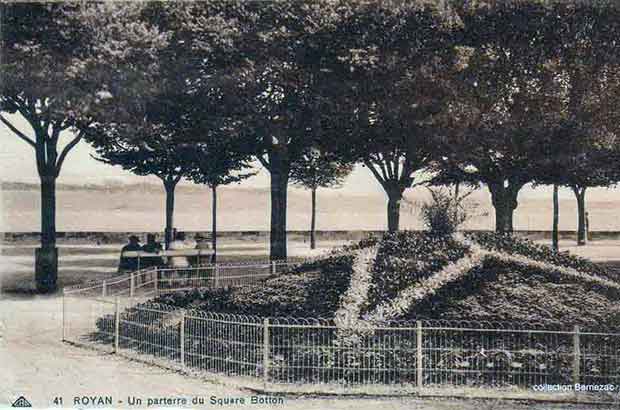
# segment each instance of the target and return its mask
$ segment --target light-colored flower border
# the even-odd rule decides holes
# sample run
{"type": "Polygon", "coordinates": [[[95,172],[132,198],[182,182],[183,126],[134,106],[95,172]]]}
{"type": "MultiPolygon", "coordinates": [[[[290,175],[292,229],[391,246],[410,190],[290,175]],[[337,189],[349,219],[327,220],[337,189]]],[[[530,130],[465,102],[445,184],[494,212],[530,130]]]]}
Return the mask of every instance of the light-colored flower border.
{"type": "Polygon", "coordinates": [[[340,340],[350,339],[351,344],[356,338],[356,330],[361,330],[369,326],[368,324],[360,318],[362,306],[368,301],[368,295],[372,279],[372,272],[373,264],[377,255],[378,247],[373,247],[360,250],[356,252],[352,268],[352,273],[349,286],[346,292],[340,297],[339,308],[334,315],[334,322],[337,327],[337,339],[340,340]]]}
{"type": "Polygon", "coordinates": [[[512,255],[492,250],[486,250],[466,239],[460,237],[456,239],[471,250],[469,254],[455,262],[448,265],[430,277],[422,280],[400,292],[393,300],[380,305],[365,318],[370,324],[377,325],[388,320],[398,319],[422,300],[435,293],[444,286],[465,276],[474,268],[480,265],[487,258],[491,257],[503,261],[531,267],[547,272],[557,272],[566,276],[599,285],[620,290],[620,285],[612,281],[581,272],[576,269],[557,265],[547,262],[538,261],[523,255],[512,255]]]}
{"type": "Polygon", "coordinates": [[[378,305],[375,310],[368,315],[366,319],[370,322],[376,324],[402,316],[415,304],[428,296],[433,294],[444,286],[463,277],[475,267],[480,265],[485,255],[485,251],[476,245],[469,244],[470,251],[469,254],[458,260],[445,266],[445,267],[431,276],[422,280],[400,292],[393,300],[378,305]]]}
{"type": "Polygon", "coordinates": [[[510,262],[539,269],[548,272],[553,271],[574,278],[603,286],[620,290],[620,284],[606,279],[581,272],[574,268],[566,267],[545,262],[538,261],[522,255],[511,255],[494,251],[489,251],[485,250],[485,256],[492,257],[504,262],[510,262]]]}

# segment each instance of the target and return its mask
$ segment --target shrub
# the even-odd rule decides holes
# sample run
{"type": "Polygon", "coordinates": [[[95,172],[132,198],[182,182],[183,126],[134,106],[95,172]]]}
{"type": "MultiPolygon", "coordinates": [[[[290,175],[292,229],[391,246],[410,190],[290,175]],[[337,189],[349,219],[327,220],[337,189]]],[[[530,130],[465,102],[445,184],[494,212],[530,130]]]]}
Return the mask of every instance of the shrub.
{"type": "MultiPolygon", "coordinates": [[[[333,317],[343,296],[350,287],[357,250],[377,246],[368,293],[367,313],[380,302],[395,300],[403,291],[467,256],[482,254],[450,236],[433,233],[396,232],[387,234],[381,239],[371,238],[331,253],[323,259],[302,264],[286,274],[269,278],[264,282],[241,288],[197,290],[166,295],[156,298],[156,303],[206,311],[265,316],[294,316],[307,318],[283,323],[320,324],[311,328],[272,326],[271,377],[277,382],[383,383],[415,381],[416,351],[412,320],[423,318],[481,321],[537,322],[549,329],[567,328],[577,323],[586,329],[607,330],[616,328],[620,322],[620,307],[616,307],[620,294],[616,288],[599,280],[581,281],[578,275],[568,275],[561,267],[570,267],[594,277],[602,270],[591,262],[510,236],[491,233],[469,234],[469,238],[483,248],[503,253],[486,256],[465,274],[424,294],[410,310],[389,325],[404,328],[351,333],[350,343],[344,343],[333,324],[337,320],[315,321],[307,317],[333,317]],[[521,263],[519,258],[508,258],[506,254],[525,257],[555,265],[546,270],[533,263],[521,263]]],[[[425,383],[517,384],[521,375],[509,372],[517,365],[529,371],[532,382],[569,383],[571,335],[550,337],[535,333],[453,331],[433,329],[429,326],[424,334],[425,383]]],[[[186,354],[199,354],[200,358],[188,365],[220,372],[222,359],[230,363],[228,374],[261,374],[262,353],[260,321],[250,317],[251,326],[219,326],[203,320],[185,328],[187,337],[186,354]]],[[[178,345],[180,326],[173,308],[159,315],[148,314],[140,306],[122,311],[121,343],[123,347],[178,360],[178,353],[156,346],[135,342],[139,340],[159,340],[178,345]]],[[[604,381],[615,369],[613,360],[601,359],[611,341],[601,337],[588,345],[588,349],[600,349],[601,356],[582,362],[585,373],[604,381]]],[[[113,328],[114,318],[108,315],[97,319],[98,341],[112,343],[109,330],[113,328]]]]}
{"type": "Polygon", "coordinates": [[[336,311],[341,294],[345,292],[350,282],[354,257],[353,250],[368,246],[373,240],[367,240],[359,244],[353,245],[344,250],[333,252],[325,258],[301,264],[285,274],[272,276],[261,282],[255,284],[224,289],[201,289],[164,295],[154,300],[154,302],[182,308],[190,308],[213,312],[250,315],[273,316],[298,316],[302,317],[331,316],[336,311]]]}
{"type": "Polygon", "coordinates": [[[459,199],[453,198],[442,189],[429,189],[432,200],[422,205],[422,217],[424,224],[432,235],[442,237],[453,235],[457,230],[467,219],[467,214],[460,204],[459,199]]]}
{"type": "Polygon", "coordinates": [[[548,262],[556,265],[570,267],[585,273],[614,278],[606,269],[589,260],[571,254],[567,252],[557,252],[548,246],[537,244],[530,240],[512,235],[492,232],[477,232],[466,235],[485,249],[494,250],[511,254],[516,254],[525,256],[539,261],[548,262]]]}
{"type": "Polygon", "coordinates": [[[428,277],[445,266],[462,258],[469,251],[466,246],[449,237],[434,235],[430,233],[422,233],[404,231],[386,234],[380,243],[373,271],[373,280],[369,294],[369,304],[371,308],[383,301],[392,299],[401,291],[420,279],[428,277]]]}

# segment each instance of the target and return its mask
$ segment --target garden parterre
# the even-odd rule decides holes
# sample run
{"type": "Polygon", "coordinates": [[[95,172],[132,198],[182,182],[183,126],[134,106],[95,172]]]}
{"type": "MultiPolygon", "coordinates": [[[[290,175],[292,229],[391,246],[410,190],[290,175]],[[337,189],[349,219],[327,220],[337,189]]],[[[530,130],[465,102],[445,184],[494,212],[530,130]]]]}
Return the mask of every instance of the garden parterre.
{"type": "MultiPolygon", "coordinates": [[[[269,380],[277,383],[414,384],[420,376],[416,371],[418,359],[424,361],[423,384],[523,385],[529,383],[567,383],[572,380],[573,350],[572,326],[578,325],[589,331],[611,331],[617,322],[620,285],[598,273],[596,264],[568,255],[558,255],[530,242],[493,235],[473,235],[439,238],[427,233],[399,232],[336,250],[324,258],[301,265],[284,274],[272,277],[259,284],[222,289],[199,289],[160,296],[152,302],[137,305],[121,313],[121,345],[129,349],[150,351],[135,340],[165,339],[178,346],[181,322],[189,342],[183,355],[194,355],[202,359],[191,362],[202,369],[221,370],[222,360],[227,363],[226,374],[259,376],[265,372],[262,360],[265,338],[261,333],[264,318],[269,320],[269,380]],[[418,354],[417,324],[425,327],[422,353],[418,354]],[[167,307],[155,322],[144,310],[167,307]],[[172,313],[181,308],[186,309],[189,320],[172,313]],[[214,323],[234,323],[242,319],[244,325],[228,327],[214,323]]],[[[582,362],[582,380],[609,381],[618,377],[618,357],[607,347],[614,346],[613,335],[599,337],[593,334],[582,349],[597,353],[582,362]]],[[[99,329],[110,328],[113,316],[99,319],[99,329]]],[[[170,358],[178,361],[180,352],[176,351],[170,358]]],[[[156,354],[167,356],[165,349],[156,354]]]]}

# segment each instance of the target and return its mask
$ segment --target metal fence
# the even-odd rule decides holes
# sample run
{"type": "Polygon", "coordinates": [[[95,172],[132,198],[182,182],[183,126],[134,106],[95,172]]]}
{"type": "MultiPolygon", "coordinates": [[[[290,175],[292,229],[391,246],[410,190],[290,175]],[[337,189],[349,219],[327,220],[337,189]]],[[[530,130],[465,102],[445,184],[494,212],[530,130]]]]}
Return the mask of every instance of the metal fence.
{"type": "Polygon", "coordinates": [[[64,287],[63,292],[64,296],[79,297],[98,297],[125,296],[134,297],[157,296],[164,293],[203,288],[218,288],[244,285],[258,282],[272,276],[285,272],[298,265],[312,259],[306,259],[295,262],[283,261],[248,262],[208,264],[186,267],[188,268],[151,267],[111,278],[107,280],[87,282],[79,285],[64,287]]]}
{"type": "Polygon", "coordinates": [[[420,320],[416,321],[394,321],[362,329],[325,319],[301,318],[269,318],[212,313],[152,303],[152,295],[196,286],[225,286],[232,283],[252,283],[274,273],[270,266],[255,271],[256,265],[248,265],[245,274],[239,265],[231,265],[230,275],[219,275],[227,269],[212,266],[196,268],[183,284],[175,281],[167,288],[166,270],[150,269],[102,283],[67,289],[63,302],[63,340],[82,344],[173,369],[233,380],[238,385],[270,391],[287,391],[406,392],[430,386],[531,387],[535,385],[620,384],[620,334],[586,332],[577,327],[570,329],[545,329],[532,324],[480,323],[420,320]]]}
{"type": "MultiPolygon", "coordinates": [[[[306,259],[297,261],[262,261],[207,264],[184,268],[152,267],[104,280],[94,281],[63,288],[63,340],[75,343],[110,341],[109,335],[114,333],[115,325],[101,319],[112,315],[117,310],[123,311],[167,293],[209,288],[221,288],[254,284],[272,276],[277,275],[312,259],[306,259]]],[[[113,348],[108,344],[98,343],[92,345],[107,352],[113,348]]]]}

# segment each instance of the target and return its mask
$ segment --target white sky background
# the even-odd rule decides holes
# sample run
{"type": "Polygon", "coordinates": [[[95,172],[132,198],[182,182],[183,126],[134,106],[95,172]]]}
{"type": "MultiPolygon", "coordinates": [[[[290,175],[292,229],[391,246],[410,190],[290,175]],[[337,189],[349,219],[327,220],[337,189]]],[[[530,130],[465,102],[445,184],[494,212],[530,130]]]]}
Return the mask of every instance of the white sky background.
{"type": "MultiPolygon", "coordinates": [[[[82,141],[69,153],[61,172],[58,182],[72,184],[103,184],[108,182],[139,183],[149,182],[155,184],[161,183],[156,177],[149,177],[137,176],[116,166],[111,166],[92,159],[89,155],[94,152],[88,144],[82,141]]],[[[36,170],[34,151],[29,145],[19,139],[4,125],[0,123],[0,181],[38,183],[38,176],[36,170]]],[[[341,193],[383,195],[383,190],[369,170],[358,165],[341,189],[341,193]]],[[[269,173],[257,164],[257,169],[261,169],[259,174],[242,182],[231,186],[258,188],[269,188],[269,173]]],[[[589,189],[588,194],[588,200],[620,200],[620,189],[589,189]]],[[[526,186],[521,193],[521,198],[551,198],[551,187],[544,187],[534,190],[526,186]]],[[[19,114],[6,116],[10,121],[27,135],[33,135],[32,130],[28,124],[19,114]]],[[[572,192],[567,189],[562,189],[561,196],[567,198],[573,198],[572,192]]],[[[71,136],[66,134],[60,139],[63,146],[70,140],[71,136]]]]}

